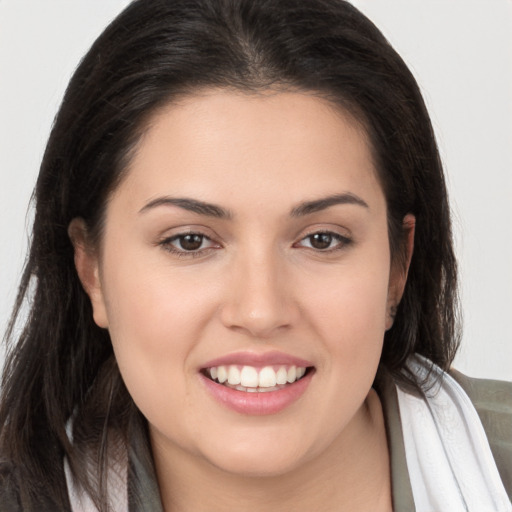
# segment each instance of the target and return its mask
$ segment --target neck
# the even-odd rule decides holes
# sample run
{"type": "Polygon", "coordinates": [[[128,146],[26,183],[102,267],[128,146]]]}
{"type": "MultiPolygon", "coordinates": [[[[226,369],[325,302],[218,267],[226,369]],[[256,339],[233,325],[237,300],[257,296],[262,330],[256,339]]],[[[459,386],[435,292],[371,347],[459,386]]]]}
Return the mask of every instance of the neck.
{"type": "Polygon", "coordinates": [[[165,447],[158,447],[152,441],[156,470],[163,504],[165,512],[226,512],[234,510],[241,512],[260,512],[272,509],[300,512],[315,510],[330,511],[348,510],[355,512],[371,510],[375,512],[388,512],[392,510],[389,459],[382,409],[377,394],[372,390],[355,418],[325,451],[285,474],[258,477],[233,474],[220,469],[201,459],[185,454],[169,453],[165,447]]]}

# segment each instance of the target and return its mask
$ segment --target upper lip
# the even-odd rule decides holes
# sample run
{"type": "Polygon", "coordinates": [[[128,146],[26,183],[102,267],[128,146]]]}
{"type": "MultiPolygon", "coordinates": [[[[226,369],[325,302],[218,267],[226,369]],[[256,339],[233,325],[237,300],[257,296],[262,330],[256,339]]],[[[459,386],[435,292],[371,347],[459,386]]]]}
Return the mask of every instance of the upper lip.
{"type": "Polygon", "coordinates": [[[226,365],[239,365],[259,367],[278,365],[283,365],[303,367],[310,367],[314,365],[311,362],[295,356],[278,351],[271,351],[260,353],[243,351],[232,353],[216,358],[205,363],[201,368],[208,368],[226,365]]]}

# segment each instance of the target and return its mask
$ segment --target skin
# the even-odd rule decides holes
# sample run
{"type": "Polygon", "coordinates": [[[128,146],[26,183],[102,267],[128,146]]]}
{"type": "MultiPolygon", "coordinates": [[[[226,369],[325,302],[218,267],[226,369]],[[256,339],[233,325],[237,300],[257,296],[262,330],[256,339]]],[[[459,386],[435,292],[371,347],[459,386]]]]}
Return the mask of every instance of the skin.
{"type": "MultiPolygon", "coordinates": [[[[89,247],[84,223],[76,218],[70,227],[78,273],[92,302],[96,324],[109,330],[119,367],[130,394],[149,422],[151,443],[165,511],[240,510],[324,510],[391,511],[389,459],[380,399],[371,388],[380,358],[384,333],[393,324],[389,309],[400,301],[407,269],[391,264],[385,196],[377,178],[365,132],[353,118],[314,95],[286,92],[252,95],[209,89],[168,106],[153,117],[124,180],[111,196],[107,207],[104,233],[100,248],[89,247]],[[277,414],[254,416],[234,412],[211,398],[200,381],[198,370],[209,360],[238,351],[260,353],[275,349],[313,362],[316,371],[301,399],[277,414]],[[230,212],[229,218],[216,218],[169,204],[147,205],[161,197],[186,198],[212,203],[230,212]],[[301,216],[289,214],[298,205],[337,194],[350,194],[366,204],[338,204],[301,216]],[[205,235],[199,251],[185,252],[177,235],[192,232],[205,235]],[[312,233],[334,233],[327,251],[312,246],[312,233]]],[[[403,222],[409,233],[409,257],[412,250],[414,219],[408,215],[403,222]]]]}

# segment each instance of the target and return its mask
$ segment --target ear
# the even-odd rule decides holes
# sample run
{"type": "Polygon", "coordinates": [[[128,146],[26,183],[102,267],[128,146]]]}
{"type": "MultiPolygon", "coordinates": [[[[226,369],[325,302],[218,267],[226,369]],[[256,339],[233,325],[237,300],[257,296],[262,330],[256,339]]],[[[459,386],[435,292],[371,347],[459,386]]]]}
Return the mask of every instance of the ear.
{"type": "Polygon", "coordinates": [[[88,230],[84,220],[80,218],[74,218],[68,226],[68,235],[74,248],[74,261],[78,276],[85,291],[90,298],[93,310],[93,317],[95,322],[99,327],[108,328],[108,323],[103,292],[101,284],[99,269],[99,260],[96,248],[93,247],[89,240],[88,230]]]}
{"type": "Polygon", "coordinates": [[[404,258],[399,258],[391,264],[390,278],[388,292],[386,319],[386,330],[389,330],[393,325],[397,310],[399,304],[403,294],[414,249],[414,242],[415,226],[416,220],[414,214],[408,214],[404,217],[402,226],[405,233],[405,245],[406,243],[404,258]]]}

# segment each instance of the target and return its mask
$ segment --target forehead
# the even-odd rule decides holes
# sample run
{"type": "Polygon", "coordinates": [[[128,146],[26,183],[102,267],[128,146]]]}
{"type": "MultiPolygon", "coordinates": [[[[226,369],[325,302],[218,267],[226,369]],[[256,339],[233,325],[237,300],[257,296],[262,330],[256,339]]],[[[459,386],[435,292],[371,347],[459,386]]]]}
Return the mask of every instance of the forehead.
{"type": "Polygon", "coordinates": [[[207,90],[200,93],[185,96],[159,110],[149,121],[119,191],[127,189],[149,199],[156,194],[167,193],[198,197],[209,200],[216,199],[215,195],[233,199],[237,196],[260,194],[262,198],[272,196],[280,189],[282,201],[300,202],[305,196],[348,191],[356,194],[366,188],[379,189],[369,143],[365,130],[352,116],[327,100],[311,94],[295,92],[278,92],[250,94],[225,90],[207,90]]]}

